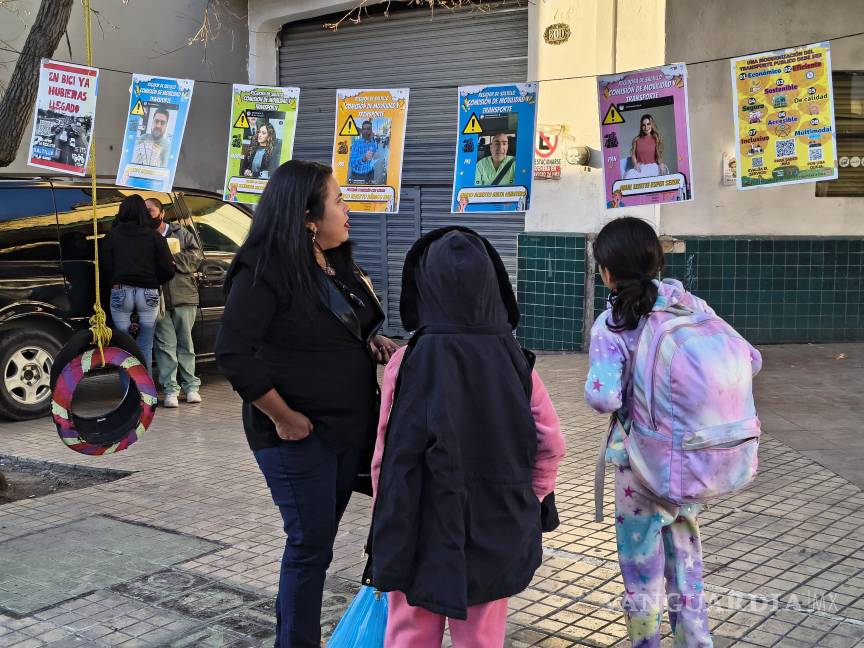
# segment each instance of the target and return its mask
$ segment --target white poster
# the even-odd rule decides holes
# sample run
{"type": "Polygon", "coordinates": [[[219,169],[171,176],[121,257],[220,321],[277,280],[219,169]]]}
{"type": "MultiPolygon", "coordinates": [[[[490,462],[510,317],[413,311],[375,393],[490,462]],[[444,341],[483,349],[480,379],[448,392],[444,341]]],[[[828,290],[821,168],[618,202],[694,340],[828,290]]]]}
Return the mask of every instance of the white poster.
{"type": "Polygon", "coordinates": [[[40,79],[27,165],[79,175],[86,174],[89,159],[91,135],[93,131],[98,87],[98,69],[79,65],[43,59],[40,68],[40,79]]]}

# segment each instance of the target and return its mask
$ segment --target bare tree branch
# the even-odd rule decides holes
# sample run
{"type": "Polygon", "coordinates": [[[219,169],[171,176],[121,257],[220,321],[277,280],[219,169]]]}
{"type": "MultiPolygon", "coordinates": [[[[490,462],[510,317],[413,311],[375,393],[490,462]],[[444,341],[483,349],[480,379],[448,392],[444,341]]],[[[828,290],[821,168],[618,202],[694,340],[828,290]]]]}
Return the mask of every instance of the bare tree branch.
{"type": "MultiPolygon", "coordinates": [[[[119,27],[102,14],[102,12],[91,7],[91,12],[96,19],[98,27],[102,35],[103,41],[105,37],[105,26],[106,26],[113,30],[119,30],[119,27]]],[[[124,4],[128,4],[128,0],[124,0],[124,4]]]]}
{"type": "Polygon", "coordinates": [[[7,89],[0,100],[0,122],[3,126],[0,130],[0,167],[8,166],[14,160],[37,95],[38,87],[40,60],[51,56],[55,51],[66,29],[74,2],[74,0],[41,0],[39,9],[9,81],[7,89]]]}
{"type": "MultiPolygon", "coordinates": [[[[507,0],[409,0],[405,6],[425,7],[429,9],[432,18],[438,8],[452,11],[459,9],[471,8],[472,10],[486,12],[490,11],[495,7],[506,3],[507,0]]],[[[325,23],[322,27],[336,31],[343,23],[359,24],[363,18],[369,15],[369,7],[373,5],[384,5],[383,16],[388,17],[392,0],[379,0],[375,3],[371,0],[358,0],[358,4],[347,12],[338,20],[332,23],[325,23]]]]}
{"type": "MultiPolygon", "coordinates": [[[[228,17],[241,20],[247,17],[234,11],[228,0],[207,0],[200,17],[196,31],[189,37],[186,43],[176,48],[165,51],[159,51],[156,55],[149,58],[160,58],[177,52],[200,43],[203,50],[202,63],[207,63],[207,50],[208,44],[220,36],[223,30],[223,21],[228,17]]],[[[231,30],[232,48],[233,52],[235,38],[234,29],[231,30]]]]}

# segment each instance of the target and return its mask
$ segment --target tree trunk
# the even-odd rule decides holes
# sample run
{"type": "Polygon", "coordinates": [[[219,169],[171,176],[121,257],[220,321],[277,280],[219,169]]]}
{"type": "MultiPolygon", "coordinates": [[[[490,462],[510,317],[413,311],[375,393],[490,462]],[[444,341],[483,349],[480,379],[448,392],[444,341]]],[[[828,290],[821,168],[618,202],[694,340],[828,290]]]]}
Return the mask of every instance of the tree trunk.
{"type": "Polygon", "coordinates": [[[42,0],[35,20],[32,26],[8,84],[6,92],[0,101],[0,167],[6,167],[14,161],[25,129],[31,117],[38,90],[40,61],[53,55],[67,27],[74,0],[42,0]]]}

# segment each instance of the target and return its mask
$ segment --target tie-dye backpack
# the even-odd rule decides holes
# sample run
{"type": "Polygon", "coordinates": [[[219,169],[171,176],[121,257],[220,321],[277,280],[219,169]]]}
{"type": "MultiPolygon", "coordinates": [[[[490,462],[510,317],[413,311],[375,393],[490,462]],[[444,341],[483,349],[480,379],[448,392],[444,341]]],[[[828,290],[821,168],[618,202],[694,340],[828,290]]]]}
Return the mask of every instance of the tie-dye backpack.
{"type": "Polygon", "coordinates": [[[632,383],[633,395],[629,429],[625,442],[631,468],[639,481],[660,497],[677,504],[698,503],[734,492],[748,485],[755,477],[758,465],[757,452],[761,431],[753,400],[750,346],[738,332],[715,314],[692,312],[677,305],[650,313],[641,333],[633,365],[632,383]]]}

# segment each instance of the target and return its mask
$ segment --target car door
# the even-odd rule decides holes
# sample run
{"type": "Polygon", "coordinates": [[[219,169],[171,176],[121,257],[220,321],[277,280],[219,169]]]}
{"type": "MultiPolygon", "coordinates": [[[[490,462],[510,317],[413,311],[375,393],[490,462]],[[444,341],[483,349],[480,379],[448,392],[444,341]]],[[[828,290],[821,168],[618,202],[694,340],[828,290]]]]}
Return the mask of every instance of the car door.
{"type": "Polygon", "coordinates": [[[4,187],[0,195],[0,306],[5,311],[6,307],[17,302],[38,303],[63,316],[68,309],[65,287],[60,267],[60,249],[54,205],[50,186],[46,184],[39,186],[4,187]]]}
{"type": "Polygon", "coordinates": [[[210,195],[185,192],[180,195],[186,217],[193,222],[204,256],[198,275],[200,306],[200,334],[195,341],[197,355],[206,357],[213,355],[225,302],[223,291],[227,271],[236,253],[245,240],[251,225],[251,214],[244,209],[210,195]]]}
{"type": "Polygon", "coordinates": [[[0,186],[0,373],[0,414],[17,421],[41,415],[47,411],[51,400],[49,377],[53,361],[62,344],[62,329],[69,307],[64,280],[61,270],[56,217],[50,185],[46,183],[33,186],[0,186]]]}

